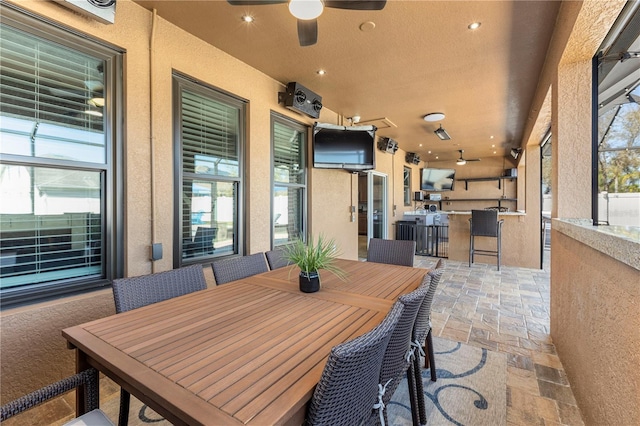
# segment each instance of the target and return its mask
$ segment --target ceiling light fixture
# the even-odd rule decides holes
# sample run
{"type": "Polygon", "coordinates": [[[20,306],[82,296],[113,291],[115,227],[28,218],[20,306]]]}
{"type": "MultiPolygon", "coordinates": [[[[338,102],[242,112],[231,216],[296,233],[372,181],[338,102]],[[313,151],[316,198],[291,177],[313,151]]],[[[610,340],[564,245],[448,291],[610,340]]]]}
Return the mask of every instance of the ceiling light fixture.
{"type": "Polygon", "coordinates": [[[322,76],[325,75],[326,75],[326,71],[322,69],[320,69],[316,71],[317,74],[322,76]]]}
{"type": "Polygon", "coordinates": [[[481,25],[481,23],[479,22],[474,22],[470,24],[469,23],[468,27],[470,30],[474,30],[478,29],[481,25]]]}
{"type": "Polygon", "coordinates": [[[289,9],[292,15],[297,18],[303,20],[310,20],[315,19],[321,15],[323,11],[323,3],[319,0],[291,0],[289,4],[289,9]]]}
{"type": "Polygon", "coordinates": [[[445,114],[443,113],[437,112],[435,113],[430,113],[424,116],[423,119],[428,122],[432,122],[439,121],[443,120],[445,118],[445,114]]]}
{"type": "Polygon", "coordinates": [[[450,136],[442,126],[440,124],[440,127],[433,132],[442,140],[450,140],[451,138],[450,136]]]}
{"type": "Polygon", "coordinates": [[[456,162],[457,165],[465,165],[466,163],[466,162],[463,158],[459,158],[456,162]]]}
{"type": "Polygon", "coordinates": [[[254,18],[250,15],[243,15],[241,18],[243,22],[247,23],[251,23],[254,22],[254,18]]]}

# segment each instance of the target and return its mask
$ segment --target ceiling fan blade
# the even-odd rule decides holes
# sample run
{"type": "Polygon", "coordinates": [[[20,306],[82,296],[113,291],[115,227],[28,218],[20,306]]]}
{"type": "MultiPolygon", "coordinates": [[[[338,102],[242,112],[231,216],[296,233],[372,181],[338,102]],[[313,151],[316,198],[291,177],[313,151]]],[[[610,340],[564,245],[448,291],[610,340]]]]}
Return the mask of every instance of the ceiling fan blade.
{"type": "Polygon", "coordinates": [[[382,10],[386,4],[386,0],[324,0],[325,7],[354,10],[382,10]]]}
{"type": "Polygon", "coordinates": [[[279,4],[288,2],[288,0],[227,0],[227,1],[230,5],[237,6],[260,5],[279,4]]]}
{"type": "Polygon", "coordinates": [[[465,161],[470,162],[477,161],[481,161],[481,159],[477,158],[475,159],[465,159],[465,161]]]}
{"type": "Polygon", "coordinates": [[[318,25],[316,19],[310,20],[302,20],[298,19],[297,21],[298,35],[300,46],[308,46],[316,44],[318,36],[318,25]]]}

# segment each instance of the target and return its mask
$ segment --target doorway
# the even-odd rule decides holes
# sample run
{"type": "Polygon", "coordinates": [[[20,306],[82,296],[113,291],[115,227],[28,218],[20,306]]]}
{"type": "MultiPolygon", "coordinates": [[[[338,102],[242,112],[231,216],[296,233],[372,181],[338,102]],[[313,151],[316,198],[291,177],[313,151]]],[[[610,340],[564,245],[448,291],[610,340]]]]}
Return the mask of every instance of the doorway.
{"type": "Polygon", "coordinates": [[[358,175],[358,236],[359,242],[358,257],[365,260],[367,256],[368,241],[372,238],[387,238],[388,234],[387,181],[387,175],[374,171],[363,172],[358,175]]]}

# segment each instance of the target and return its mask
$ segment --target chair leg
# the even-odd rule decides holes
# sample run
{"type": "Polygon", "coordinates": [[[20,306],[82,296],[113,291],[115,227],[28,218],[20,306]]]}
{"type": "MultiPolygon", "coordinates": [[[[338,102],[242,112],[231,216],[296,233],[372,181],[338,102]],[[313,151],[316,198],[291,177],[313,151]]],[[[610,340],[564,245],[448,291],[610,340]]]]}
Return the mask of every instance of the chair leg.
{"type": "Polygon", "coordinates": [[[118,426],[127,426],[128,422],[130,407],[130,396],[129,392],[121,388],[120,399],[120,406],[118,422],[118,426]]]}
{"type": "Polygon", "coordinates": [[[432,336],[432,332],[433,331],[429,330],[426,340],[427,340],[427,356],[429,359],[429,364],[431,377],[431,381],[435,382],[437,380],[436,367],[435,363],[433,343],[432,336]]]}
{"type": "Polygon", "coordinates": [[[416,383],[414,370],[413,367],[415,363],[411,362],[406,372],[409,394],[413,426],[420,426],[419,411],[419,405],[418,400],[419,396],[416,391],[417,386],[416,383]]]}
{"type": "Polygon", "coordinates": [[[416,390],[416,394],[418,406],[419,420],[421,425],[426,425],[427,421],[426,406],[424,396],[424,388],[423,384],[422,379],[419,356],[415,356],[413,362],[413,368],[412,368],[415,379],[414,381],[416,390]]]}
{"type": "Polygon", "coordinates": [[[498,235],[497,242],[497,270],[500,271],[501,259],[501,239],[500,235],[498,235]]]}
{"type": "Polygon", "coordinates": [[[469,260],[469,266],[470,268],[473,261],[474,243],[474,239],[472,234],[470,237],[469,260]]]}

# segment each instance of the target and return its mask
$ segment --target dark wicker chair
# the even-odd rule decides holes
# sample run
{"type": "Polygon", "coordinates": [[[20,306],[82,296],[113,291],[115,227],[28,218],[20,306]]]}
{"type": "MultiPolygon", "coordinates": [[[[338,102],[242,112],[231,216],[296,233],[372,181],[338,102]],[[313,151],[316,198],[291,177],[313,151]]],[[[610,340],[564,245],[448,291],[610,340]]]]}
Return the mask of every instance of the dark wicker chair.
{"type": "Polygon", "coordinates": [[[403,313],[404,305],[396,303],[380,325],[359,337],[338,345],[332,349],[318,384],[309,405],[305,425],[312,425],[316,426],[325,425],[359,425],[364,423],[374,414],[379,393],[379,377],[383,356],[391,335],[403,313]]]}
{"type": "Polygon", "coordinates": [[[264,253],[260,252],[252,255],[238,257],[216,261],[211,264],[215,280],[218,286],[223,284],[257,274],[269,271],[264,253]]]}
{"type": "Polygon", "coordinates": [[[269,267],[272,270],[288,266],[289,262],[285,256],[285,252],[283,248],[275,248],[275,249],[265,252],[265,256],[266,256],[269,267]]]}
{"type": "Polygon", "coordinates": [[[407,240],[390,240],[375,238],[371,238],[369,242],[367,261],[371,262],[409,266],[413,266],[416,247],[416,242],[407,240]]]}
{"type": "Polygon", "coordinates": [[[90,368],[81,372],[44,387],[8,403],[0,407],[0,421],[4,421],[29,409],[72,390],[84,386],[85,405],[87,413],[67,423],[66,426],[77,425],[86,425],[99,426],[114,425],[111,421],[98,407],[99,403],[98,398],[98,372],[95,368],[90,368]]]}
{"type": "MultiPolygon", "coordinates": [[[[432,304],[435,292],[443,274],[444,270],[440,260],[435,269],[426,274],[421,287],[426,285],[427,289],[426,295],[417,313],[412,335],[412,339],[414,350],[419,350],[421,355],[425,355],[425,368],[430,367],[431,380],[436,382],[436,369],[434,355],[432,336],[432,328],[430,316],[432,304]]],[[[415,379],[409,381],[415,385],[415,393],[417,397],[420,424],[426,424],[427,420],[426,409],[424,397],[424,389],[422,381],[420,362],[420,356],[416,355],[413,359],[413,364],[410,369],[415,379]]]]}
{"type": "Polygon", "coordinates": [[[469,260],[469,268],[474,261],[474,255],[477,254],[497,257],[497,270],[500,271],[501,257],[501,231],[504,220],[498,220],[498,211],[494,210],[471,210],[472,217],[469,219],[470,225],[470,237],[469,260]],[[496,250],[475,249],[475,237],[492,237],[497,239],[497,247],[496,250]]]}
{"type": "MultiPolygon", "coordinates": [[[[207,285],[202,266],[198,264],[172,270],[142,276],[117,279],[113,281],[113,292],[117,314],[197,291],[206,289],[207,285]]],[[[128,391],[121,389],[120,409],[118,425],[124,426],[128,424],[130,401],[130,395],[128,391]]]]}
{"type": "MultiPolygon", "coordinates": [[[[418,410],[417,397],[414,393],[416,387],[412,383],[414,376],[411,369],[413,355],[412,334],[417,313],[426,296],[429,287],[421,286],[409,294],[401,295],[396,303],[404,306],[402,315],[390,339],[385,352],[380,373],[380,384],[387,389],[382,397],[384,405],[388,403],[406,373],[408,381],[411,408],[414,424],[418,424],[418,410]]],[[[384,412],[384,422],[388,424],[386,412],[384,412]]],[[[372,420],[376,419],[374,414],[372,420]]]]}

